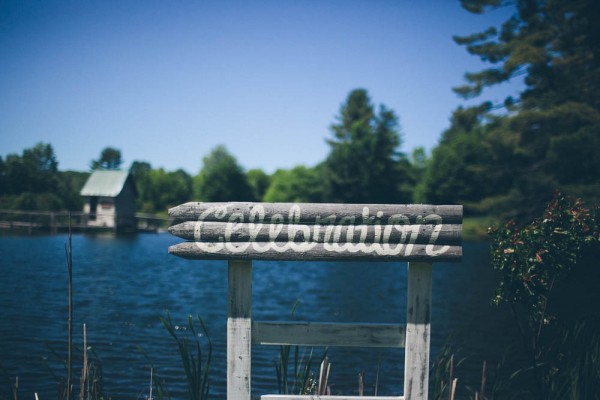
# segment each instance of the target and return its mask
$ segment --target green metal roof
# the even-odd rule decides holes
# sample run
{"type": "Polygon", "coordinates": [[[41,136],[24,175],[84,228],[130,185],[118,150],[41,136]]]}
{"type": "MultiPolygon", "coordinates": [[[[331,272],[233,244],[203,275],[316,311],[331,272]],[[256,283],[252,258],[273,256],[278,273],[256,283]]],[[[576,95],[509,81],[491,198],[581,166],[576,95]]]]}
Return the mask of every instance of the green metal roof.
{"type": "Polygon", "coordinates": [[[129,171],[97,170],[92,173],[85,184],[80,193],[83,196],[92,196],[117,197],[122,190],[129,175],[129,171]]]}

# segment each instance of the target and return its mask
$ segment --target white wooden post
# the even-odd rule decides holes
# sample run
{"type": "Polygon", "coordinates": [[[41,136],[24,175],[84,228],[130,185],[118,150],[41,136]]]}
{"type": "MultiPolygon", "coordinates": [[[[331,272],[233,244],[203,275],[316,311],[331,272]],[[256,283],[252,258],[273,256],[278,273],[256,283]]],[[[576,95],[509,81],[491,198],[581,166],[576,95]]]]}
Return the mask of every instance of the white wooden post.
{"type": "Polygon", "coordinates": [[[228,310],[227,333],[227,400],[251,400],[251,315],[252,283],[252,261],[228,261],[228,310]]]}
{"type": "Polygon", "coordinates": [[[428,400],[428,394],[430,339],[431,300],[432,288],[432,264],[421,262],[409,262],[408,269],[407,313],[405,360],[404,396],[405,400],[428,400]]]}

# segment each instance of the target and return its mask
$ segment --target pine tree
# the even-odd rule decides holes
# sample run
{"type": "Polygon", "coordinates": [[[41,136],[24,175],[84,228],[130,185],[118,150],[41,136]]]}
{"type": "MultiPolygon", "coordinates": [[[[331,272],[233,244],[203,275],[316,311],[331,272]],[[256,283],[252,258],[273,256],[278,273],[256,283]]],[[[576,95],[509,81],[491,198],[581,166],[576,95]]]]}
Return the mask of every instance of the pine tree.
{"type": "Polygon", "coordinates": [[[398,119],[393,111],[382,105],[376,113],[366,90],[357,88],[351,92],[346,101],[341,107],[337,122],[330,127],[334,137],[327,141],[331,150],[324,164],[324,175],[326,191],[325,198],[330,201],[349,203],[390,203],[409,200],[400,198],[399,186],[405,176],[400,165],[401,154],[398,150],[401,143],[398,123],[398,119]]]}

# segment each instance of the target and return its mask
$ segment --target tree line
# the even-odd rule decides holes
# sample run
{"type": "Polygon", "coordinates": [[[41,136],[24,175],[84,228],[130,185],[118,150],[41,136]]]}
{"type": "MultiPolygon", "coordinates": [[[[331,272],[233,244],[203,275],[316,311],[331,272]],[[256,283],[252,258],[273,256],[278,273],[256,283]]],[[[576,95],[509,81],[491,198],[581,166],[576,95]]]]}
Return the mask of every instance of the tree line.
{"type": "MultiPolygon", "coordinates": [[[[414,149],[410,155],[402,151],[402,136],[396,112],[383,105],[374,104],[365,88],[352,90],[341,106],[326,141],[330,151],[324,161],[314,166],[302,165],[268,174],[259,169],[245,171],[225,146],[218,146],[204,157],[198,173],[193,176],[183,170],[169,171],[153,167],[148,161],[134,161],[131,166],[138,193],[138,210],[144,212],[164,212],[168,207],[187,201],[252,201],[386,203],[418,202],[464,204],[466,215],[488,215],[526,219],[539,214],[556,189],[592,202],[600,200],[600,34],[600,5],[592,0],[531,1],[514,1],[514,14],[502,25],[463,37],[454,37],[455,42],[491,66],[481,71],[465,73],[466,84],[453,90],[466,99],[479,96],[485,88],[517,78],[524,78],[525,90],[517,96],[507,98],[500,104],[485,102],[473,107],[460,107],[453,112],[450,125],[441,135],[438,144],[428,156],[423,148],[414,149]]],[[[78,191],[89,173],[59,171],[51,145],[41,143],[19,155],[12,154],[0,159],[0,208],[42,209],[47,208],[81,209],[78,191]]],[[[121,155],[119,149],[107,148],[90,165],[91,169],[121,168],[121,155]]],[[[478,15],[506,5],[497,0],[462,0],[463,8],[478,15]]]]}
{"type": "MultiPolygon", "coordinates": [[[[453,115],[450,126],[442,135],[439,145],[434,149],[425,175],[417,190],[419,198],[433,202],[446,201],[465,204],[472,213],[495,213],[510,217],[527,219],[539,214],[557,187],[574,196],[598,203],[600,196],[600,74],[600,3],[592,0],[527,1],[515,1],[515,12],[503,25],[464,37],[454,37],[455,42],[465,47],[469,53],[488,63],[490,67],[481,71],[465,73],[466,84],[453,90],[464,98],[475,98],[487,87],[523,77],[526,88],[517,98],[507,97],[501,105],[486,102],[474,107],[457,109],[453,115]]],[[[504,2],[493,0],[461,0],[465,9],[477,14],[505,6],[504,2]]]]}
{"type": "MultiPolygon", "coordinates": [[[[366,90],[356,89],[351,92],[341,108],[338,120],[331,126],[332,136],[328,141],[330,153],[326,160],[312,167],[300,165],[290,169],[280,169],[269,175],[260,169],[244,170],[233,155],[222,145],[211,150],[202,160],[201,168],[195,176],[181,169],[173,171],[153,167],[148,161],[134,161],[130,168],[137,191],[137,208],[139,212],[163,212],[168,208],[190,200],[207,201],[342,202],[370,202],[393,203],[410,202],[417,174],[408,157],[399,151],[401,140],[397,115],[382,105],[377,111],[366,90]]],[[[91,172],[59,171],[57,159],[51,144],[39,143],[20,154],[10,154],[4,158],[0,157],[0,208],[34,210],[81,209],[83,203],[78,194],[91,172]]],[[[122,167],[122,155],[119,149],[108,147],[102,150],[98,158],[90,162],[90,170],[116,170],[122,167]]]]}

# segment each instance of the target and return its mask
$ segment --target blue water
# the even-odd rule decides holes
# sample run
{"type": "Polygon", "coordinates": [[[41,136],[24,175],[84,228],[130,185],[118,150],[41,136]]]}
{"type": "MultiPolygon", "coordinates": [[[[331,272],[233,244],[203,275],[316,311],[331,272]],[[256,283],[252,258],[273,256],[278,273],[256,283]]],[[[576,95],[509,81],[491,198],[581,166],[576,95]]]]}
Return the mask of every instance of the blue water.
{"type": "MultiPolygon", "coordinates": [[[[181,240],[166,234],[124,236],[80,235],[73,236],[74,339],[80,350],[83,340],[82,327],[86,324],[88,342],[104,367],[104,391],[114,399],[135,399],[148,397],[151,365],[175,398],[184,397],[186,389],[176,345],[159,321],[168,309],[175,324],[184,327],[189,314],[203,316],[213,343],[213,359],[210,382],[212,398],[225,398],[225,379],[227,291],[227,266],[225,262],[183,260],[167,254],[168,246],[181,240]]],[[[43,398],[55,398],[57,377],[66,375],[59,359],[66,356],[68,303],[65,252],[66,235],[47,236],[0,236],[0,397],[9,393],[6,379],[18,377],[21,398],[32,398],[35,391],[43,398]]],[[[300,300],[294,319],[314,321],[405,323],[406,263],[339,263],[255,262],[253,269],[253,318],[257,320],[288,320],[295,301],[300,300]]],[[[492,365],[501,358],[508,347],[517,343],[517,334],[508,315],[489,306],[497,279],[489,268],[487,244],[467,243],[464,248],[464,261],[459,264],[435,264],[433,275],[432,360],[451,336],[454,347],[470,358],[461,367],[466,381],[478,385],[481,362],[485,359],[492,365]]],[[[379,367],[379,395],[402,394],[404,350],[329,348],[328,355],[332,363],[330,381],[334,393],[356,394],[357,374],[364,370],[366,394],[370,394],[379,367]]],[[[277,393],[275,366],[278,348],[260,346],[253,349],[253,394],[277,393]]],[[[79,350],[74,357],[77,381],[83,360],[79,350]]],[[[314,349],[315,358],[319,358],[325,349],[314,349]]]]}

